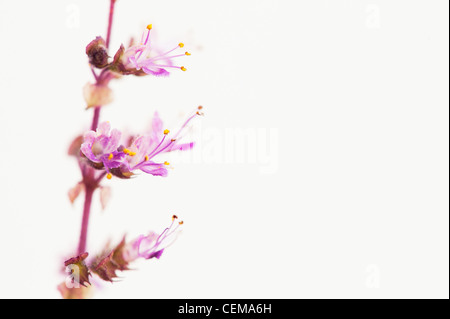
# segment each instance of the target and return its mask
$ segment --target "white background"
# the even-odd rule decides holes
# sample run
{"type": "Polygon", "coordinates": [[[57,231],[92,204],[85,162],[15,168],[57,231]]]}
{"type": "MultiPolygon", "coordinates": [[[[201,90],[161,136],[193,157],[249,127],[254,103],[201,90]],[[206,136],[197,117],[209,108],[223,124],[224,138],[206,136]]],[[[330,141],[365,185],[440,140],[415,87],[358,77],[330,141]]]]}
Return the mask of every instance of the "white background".
{"type": "MultiPolygon", "coordinates": [[[[147,24],[152,22],[156,42],[168,48],[183,40],[192,56],[181,61],[189,72],[173,72],[170,78],[125,78],[113,83],[115,102],[102,110],[102,119],[121,129],[144,130],[156,109],[170,127],[200,103],[207,113],[199,125],[202,138],[195,152],[200,159],[170,159],[175,168],[167,179],[143,175],[131,181],[106,181],[113,189],[113,198],[103,213],[95,196],[88,245],[93,254],[110,238],[117,240],[126,232],[132,237],[151,230],[162,231],[174,212],[185,220],[184,232],[160,259],[135,264],[137,270],[123,273],[124,281],[106,286],[95,296],[110,298],[338,298],[449,297],[448,132],[448,1],[290,1],[286,0],[206,1],[117,1],[111,47],[117,48],[132,36],[139,37],[147,24]],[[271,157],[250,157],[226,138],[226,131],[275,132],[276,139],[268,142],[271,157]],[[276,168],[265,175],[262,167],[276,168]]],[[[109,1],[0,1],[0,271],[0,297],[59,298],[55,286],[64,280],[61,264],[76,249],[81,219],[82,197],[72,207],[66,193],[80,178],[76,163],[65,154],[70,139],[90,127],[91,111],[85,111],[81,88],[91,77],[84,51],[90,40],[105,33],[109,1]]],[[[247,135],[237,135],[236,142],[248,143],[247,135]]]]}

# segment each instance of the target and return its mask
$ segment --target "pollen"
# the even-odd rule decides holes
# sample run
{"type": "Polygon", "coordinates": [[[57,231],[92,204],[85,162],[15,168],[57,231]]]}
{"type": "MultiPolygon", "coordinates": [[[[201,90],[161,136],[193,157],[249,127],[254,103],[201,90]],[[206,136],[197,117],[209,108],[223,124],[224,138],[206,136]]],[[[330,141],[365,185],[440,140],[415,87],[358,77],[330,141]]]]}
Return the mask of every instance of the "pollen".
{"type": "Polygon", "coordinates": [[[131,156],[135,156],[136,154],[136,152],[129,152],[129,154],[127,155],[131,156]]]}
{"type": "Polygon", "coordinates": [[[169,134],[171,132],[167,129],[165,129],[164,132],[165,135],[169,134]]]}
{"type": "Polygon", "coordinates": [[[149,26],[148,24],[146,28],[149,30],[153,29],[152,28],[152,24],[149,24],[149,26]]]}
{"type": "Polygon", "coordinates": [[[149,156],[147,154],[145,157],[145,161],[148,161],[149,160],[149,156]]]}
{"type": "Polygon", "coordinates": [[[172,221],[175,221],[173,220],[178,219],[178,216],[174,215],[172,217],[172,221]]]}
{"type": "Polygon", "coordinates": [[[110,173],[109,172],[106,176],[106,177],[109,181],[112,177],[112,174],[110,173]]]}
{"type": "Polygon", "coordinates": [[[186,56],[190,56],[192,54],[186,51],[185,54],[186,56]]]}
{"type": "Polygon", "coordinates": [[[126,148],[124,148],[123,151],[123,153],[128,154],[130,154],[130,150],[126,148]]]}
{"type": "Polygon", "coordinates": [[[180,69],[183,71],[186,71],[187,70],[183,65],[180,69]]]}
{"type": "Polygon", "coordinates": [[[181,48],[185,47],[184,46],[184,43],[179,43],[178,47],[179,46],[181,48]]]}
{"type": "Polygon", "coordinates": [[[184,221],[180,221],[179,224],[179,225],[183,225],[184,223],[184,221]]]}
{"type": "Polygon", "coordinates": [[[170,165],[170,163],[166,161],[165,160],[164,165],[166,165],[166,166],[170,165]]]}
{"type": "Polygon", "coordinates": [[[111,160],[114,156],[111,152],[108,157],[108,160],[111,160]]]}

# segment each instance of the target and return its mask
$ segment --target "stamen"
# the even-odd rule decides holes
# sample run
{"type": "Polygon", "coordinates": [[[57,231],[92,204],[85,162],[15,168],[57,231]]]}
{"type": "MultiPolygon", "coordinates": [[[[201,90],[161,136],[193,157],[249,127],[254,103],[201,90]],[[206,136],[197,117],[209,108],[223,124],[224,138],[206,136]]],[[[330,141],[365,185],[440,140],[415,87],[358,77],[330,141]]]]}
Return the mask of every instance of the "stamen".
{"type": "Polygon", "coordinates": [[[129,152],[129,154],[127,155],[131,156],[135,156],[136,154],[136,152],[129,152]]]}
{"type": "Polygon", "coordinates": [[[106,177],[109,181],[112,177],[112,174],[110,173],[109,172],[106,176],[106,177]]]}
{"type": "Polygon", "coordinates": [[[178,219],[178,216],[174,215],[172,217],[172,221],[175,221],[173,220],[178,219]]]}
{"type": "Polygon", "coordinates": [[[183,71],[186,71],[187,69],[183,66],[179,68],[183,71]]]}
{"type": "MultiPolygon", "coordinates": [[[[167,55],[172,52],[178,49],[180,47],[179,45],[174,48],[168,51],[153,57],[148,60],[148,61],[152,61],[165,60],[175,57],[177,56],[171,56],[173,57],[167,56],[167,55]]],[[[178,55],[181,56],[185,56],[183,55],[178,55]]],[[[163,66],[166,67],[170,67],[168,66],[163,66]]],[[[183,45],[184,47],[184,44],[183,45]]]]}
{"type": "Polygon", "coordinates": [[[179,224],[179,225],[183,225],[184,223],[184,221],[180,221],[179,224]]]}
{"type": "Polygon", "coordinates": [[[148,155],[150,158],[154,156],[154,155],[158,150],[161,145],[162,145],[166,138],[166,135],[164,135],[157,147],[148,155]]]}
{"type": "Polygon", "coordinates": [[[183,130],[188,124],[191,120],[197,116],[202,115],[202,113],[201,113],[197,111],[197,112],[190,116],[181,127],[175,135],[173,140],[171,141],[175,141],[175,140],[180,134],[183,130]]]}
{"type": "Polygon", "coordinates": [[[123,154],[124,153],[129,155],[130,154],[130,150],[126,148],[124,148],[123,150],[123,154]]]}
{"type": "MultiPolygon", "coordinates": [[[[168,148],[171,147],[176,140],[177,139],[172,139],[170,142],[161,149],[156,152],[157,148],[151,153],[151,157],[153,157],[161,153],[168,148]]],[[[165,137],[164,135],[163,139],[163,141],[165,137]]],[[[162,144],[161,142],[160,145],[162,144]]],[[[159,149],[159,146],[158,147],[159,149]]]]}
{"type": "Polygon", "coordinates": [[[148,24],[150,25],[147,25],[147,29],[150,30],[152,29],[152,24],[148,24]]]}
{"type": "Polygon", "coordinates": [[[170,133],[171,132],[167,129],[164,130],[164,135],[166,135],[170,133]]]}
{"type": "Polygon", "coordinates": [[[114,156],[111,152],[108,157],[108,160],[111,160],[114,156]]]}
{"type": "Polygon", "coordinates": [[[145,161],[148,161],[149,160],[149,156],[147,154],[145,157],[145,161]]]}
{"type": "Polygon", "coordinates": [[[190,56],[192,54],[188,52],[185,52],[186,57],[187,56],[190,56]]]}
{"type": "Polygon", "coordinates": [[[176,68],[180,69],[180,67],[171,65],[165,65],[153,64],[154,67],[163,68],[176,68]]]}
{"type": "Polygon", "coordinates": [[[178,47],[179,46],[181,48],[185,47],[184,46],[184,43],[179,43],[178,47]]]}
{"type": "Polygon", "coordinates": [[[164,165],[169,166],[170,164],[170,163],[166,161],[165,160],[164,165]]]}

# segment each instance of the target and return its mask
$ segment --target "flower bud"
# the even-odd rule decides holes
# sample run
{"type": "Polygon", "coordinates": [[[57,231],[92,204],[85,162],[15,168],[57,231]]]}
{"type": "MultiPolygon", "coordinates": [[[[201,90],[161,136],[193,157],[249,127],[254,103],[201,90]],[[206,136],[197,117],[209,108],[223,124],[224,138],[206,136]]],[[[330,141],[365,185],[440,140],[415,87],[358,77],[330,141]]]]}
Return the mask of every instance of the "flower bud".
{"type": "Polygon", "coordinates": [[[108,55],[106,45],[104,39],[100,37],[96,37],[96,39],[95,39],[88,44],[86,48],[86,54],[88,55],[89,61],[90,64],[97,68],[103,68],[107,66],[108,64],[108,55]]]}

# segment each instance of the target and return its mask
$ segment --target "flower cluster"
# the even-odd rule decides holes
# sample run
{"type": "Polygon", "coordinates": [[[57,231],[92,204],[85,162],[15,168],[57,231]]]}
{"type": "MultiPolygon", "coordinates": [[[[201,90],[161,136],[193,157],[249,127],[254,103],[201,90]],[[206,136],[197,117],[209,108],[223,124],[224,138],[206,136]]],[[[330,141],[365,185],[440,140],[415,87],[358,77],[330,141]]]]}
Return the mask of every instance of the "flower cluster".
{"type": "Polygon", "coordinates": [[[181,143],[178,141],[182,140],[182,134],[190,122],[196,117],[202,114],[200,111],[202,107],[199,107],[197,111],[187,119],[180,129],[175,134],[171,135],[168,129],[163,129],[163,124],[157,112],[155,113],[150,132],[144,135],[140,135],[132,139],[130,145],[125,145],[121,144],[122,133],[116,129],[111,130],[110,122],[105,122],[100,124],[96,131],[90,131],[85,134],[83,142],[80,149],[82,154],[91,166],[97,169],[105,170],[107,179],[111,179],[113,175],[120,178],[130,178],[137,170],[156,176],[161,176],[166,177],[168,172],[166,167],[170,164],[167,161],[161,162],[155,159],[158,155],[169,152],[179,150],[189,150],[193,148],[195,142],[181,143]]]}
{"type": "Polygon", "coordinates": [[[166,248],[172,244],[180,232],[179,227],[184,224],[183,221],[179,221],[177,216],[173,215],[171,224],[159,234],[151,232],[147,235],[141,235],[131,241],[127,241],[125,236],[120,243],[111,249],[108,244],[101,254],[93,258],[88,259],[89,254],[85,253],[69,259],[63,263],[69,276],[68,279],[70,286],[64,283],[57,287],[65,299],[80,298],[85,298],[90,293],[89,289],[91,285],[90,279],[94,273],[101,279],[108,282],[114,282],[118,277],[117,272],[130,270],[130,264],[139,259],[150,259],[154,258],[159,259],[166,248]]]}
{"type": "Polygon", "coordinates": [[[152,43],[150,35],[153,26],[150,23],[142,34],[140,43],[130,45],[127,49],[122,45],[115,54],[112,62],[108,62],[108,54],[104,39],[99,36],[89,44],[86,49],[86,53],[92,66],[99,69],[104,69],[105,72],[110,71],[123,75],[136,75],[140,76],[144,75],[167,76],[171,73],[167,69],[178,69],[184,71],[188,70],[183,66],[176,66],[173,59],[192,55],[187,51],[181,51],[181,53],[176,53],[177,50],[184,48],[184,43],[180,43],[173,48],[166,51],[161,50],[152,43]]]}

